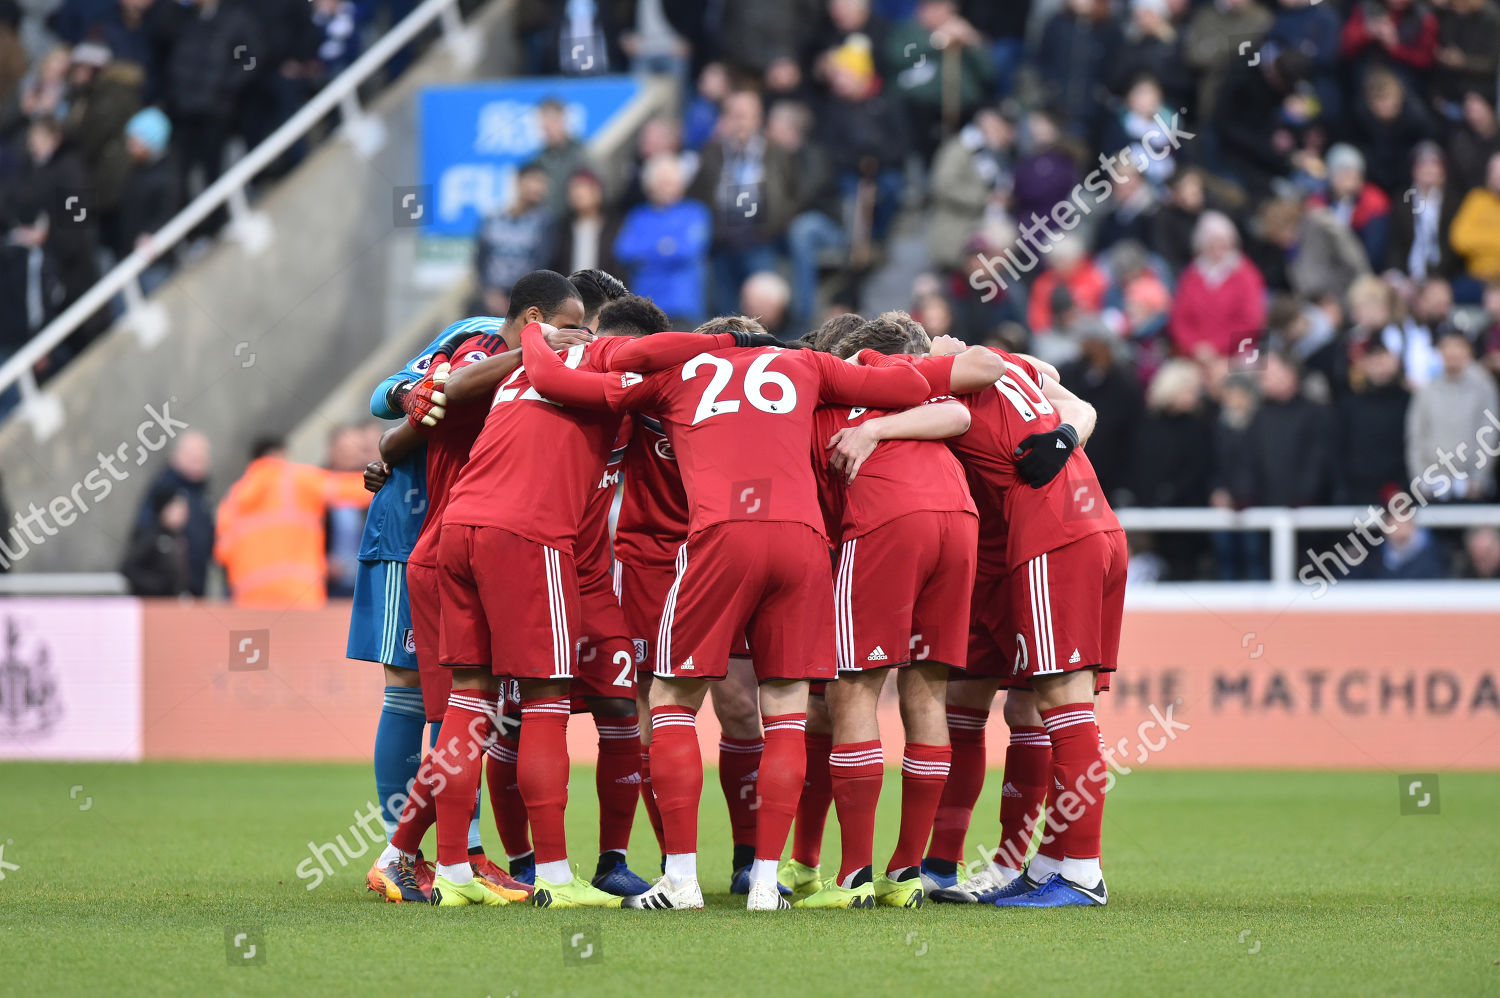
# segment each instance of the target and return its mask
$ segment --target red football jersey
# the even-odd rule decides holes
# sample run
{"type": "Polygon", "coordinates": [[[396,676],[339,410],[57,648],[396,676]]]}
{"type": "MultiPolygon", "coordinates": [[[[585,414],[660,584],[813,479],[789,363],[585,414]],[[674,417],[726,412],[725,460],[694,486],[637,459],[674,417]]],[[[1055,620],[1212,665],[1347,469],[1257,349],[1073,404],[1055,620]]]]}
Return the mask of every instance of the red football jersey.
{"type": "Polygon", "coordinates": [[[609,517],[621,478],[621,472],[626,442],[618,440],[610,454],[603,473],[588,499],[575,548],[575,560],[580,581],[593,579],[599,576],[611,574],[612,568],[612,556],[609,529],[609,517]]]}
{"type": "Polygon", "coordinates": [[[964,474],[979,515],[979,530],[977,552],[976,579],[981,581],[1006,578],[1009,573],[1009,564],[1006,559],[1008,541],[1003,508],[1003,497],[991,491],[974,471],[965,465],[964,474]]]}
{"type": "MultiPolygon", "coordinates": [[[[811,454],[831,538],[845,540],[861,536],[899,517],[915,511],[976,511],[961,465],[942,441],[893,439],[882,441],[861,467],[855,481],[848,485],[844,474],[830,468],[828,442],[840,429],[855,427],[891,411],[856,407],[829,406],[818,409],[815,419],[811,454]]],[[[927,403],[954,401],[953,396],[936,396],[927,403]]]]}
{"type": "MultiPolygon", "coordinates": [[[[453,489],[443,523],[498,527],[572,556],[588,498],[595,489],[619,430],[620,414],[601,410],[565,409],[543,398],[533,387],[523,365],[497,387],[492,404],[468,462],[453,489]]],[[[608,369],[610,356],[633,341],[623,337],[605,337],[569,348],[564,356],[567,367],[600,372],[608,369]]]]}
{"type": "MultiPolygon", "coordinates": [[[[453,486],[469,459],[470,452],[484,424],[487,409],[478,403],[448,408],[445,418],[426,434],[426,462],[427,506],[421,531],[408,562],[435,568],[439,527],[450,498],[453,486]]],[[[487,334],[468,338],[455,352],[451,367],[454,371],[510,349],[499,334],[487,334]]]]}
{"type": "Polygon", "coordinates": [[[819,404],[904,408],[919,403],[931,395],[926,379],[906,365],[889,368],[862,368],[813,351],[769,348],[732,348],[702,353],[677,367],[646,375],[624,372],[608,380],[605,392],[609,404],[620,411],[642,409],[656,415],[666,429],[679,462],[691,509],[690,533],[720,522],[750,520],[800,522],[823,534],[814,473],[808,457],[816,409],[819,404]]]}
{"type": "MultiPolygon", "coordinates": [[[[1013,567],[1093,533],[1121,529],[1119,522],[1103,495],[1095,473],[1082,447],[1074,449],[1062,471],[1042,489],[1034,489],[1017,477],[1013,451],[1030,434],[1050,432],[1062,422],[1040,388],[1043,378],[1034,366],[1018,356],[1001,352],[1010,372],[979,393],[961,397],[972,413],[970,431],[949,441],[949,446],[986,488],[1001,497],[1007,536],[1006,560],[1013,567]]],[[[922,370],[928,363],[919,359],[913,363],[922,370]]]]}
{"type": "Polygon", "coordinates": [[[622,499],[614,541],[614,553],[617,561],[634,566],[671,568],[688,533],[689,517],[688,501],[676,455],[660,421],[646,414],[637,414],[633,420],[633,432],[624,454],[622,499]]]}

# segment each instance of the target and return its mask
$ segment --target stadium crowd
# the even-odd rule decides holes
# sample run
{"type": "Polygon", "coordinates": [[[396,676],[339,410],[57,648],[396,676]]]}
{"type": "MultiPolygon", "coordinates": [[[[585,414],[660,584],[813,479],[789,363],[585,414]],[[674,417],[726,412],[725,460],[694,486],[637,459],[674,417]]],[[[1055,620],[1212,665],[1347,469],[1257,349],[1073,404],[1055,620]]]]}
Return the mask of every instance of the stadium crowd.
{"type": "MultiPolygon", "coordinates": [[[[747,312],[788,339],[910,276],[891,266],[893,221],[909,209],[928,261],[911,284],[908,310],[933,333],[1029,351],[1053,363],[1100,412],[1101,436],[1090,449],[1110,499],[1122,506],[1381,505],[1462,441],[1469,451],[1437,484],[1417,482],[1433,501],[1487,500],[1496,492],[1492,465],[1473,442],[1495,418],[1500,354],[1500,132],[1496,111],[1500,8],[1493,0],[1199,0],[969,0],[779,0],[714,8],[665,0],[652,18],[630,3],[600,4],[584,23],[539,3],[520,29],[532,72],[575,73],[570,38],[624,66],[676,70],[691,82],[682,115],[652,121],[641,131],[629,183],[608,192],[567,130],[561,104],[542,108],[543,154],[522,172],[514,203],[479,232],[479,278],[491,313],[503,307],[505,282],[533,267],[606,266],[687,324],[714,313],[747,312]]],[[[1167,538],[1140,571],[1166,577],[1265,578],[1263,537],[1167,538]]],[[[1367,569],[1377,577],[1426,578],[1455,571],[1443,544],[1419,528],[1367,569]]],[[[1482,530],[1461,543],[1465,566],[1494,543],[1482,530]]]]}
{"type": "MultiPolygon", "coordinates": [[[[416,5],[411,0],[0,0],[0,303],[0,362],[82,295],[109,268],[167,222],[190,198],[220,176],[237,149],[255,146],[296,111],[321,85],[351,64],[378,24],[400,19],[416,5]]],[[[43,376],[73,357],[108,324],[103,311],[41,365],[43,376]]],[[[159,284],[176,260],[169,254],[142,277],[146,293],[159,284]]],[[[299,144],[263,176],[273,179],[292,167],[306,151],[299,144]]],[[[393,75],[411,61],[409,52],[390,63],[393,75]]],[[[223,219],[210,219],[200,232],[209,235],[223,219]]]]}

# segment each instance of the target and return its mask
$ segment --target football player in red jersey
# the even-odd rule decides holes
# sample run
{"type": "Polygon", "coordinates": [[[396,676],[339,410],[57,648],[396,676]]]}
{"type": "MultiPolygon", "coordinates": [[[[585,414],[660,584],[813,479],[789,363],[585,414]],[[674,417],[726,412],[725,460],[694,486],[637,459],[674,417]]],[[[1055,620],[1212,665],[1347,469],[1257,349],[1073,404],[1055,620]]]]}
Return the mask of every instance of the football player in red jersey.
{"type": "MultiPolygon", "coordinates": [[[[466,344],[450,368],[457,381],[443,384],[445,413],[434,427],[414,432],[415,422],[390,431],[386,439],[404,434],[429,440],[427,471],[430,497],[418,570],[419,590],[411,599],[418,618],[418,656],[427,688],[424,698],[430,718],[441,721],[451,686],[451,673],[436,664],[440,614],[436,569],[437,540],[449,490],[465,464],[488,410],[481,402],[520,364],[519,326],[511,324],[510,339],[500,342],[487,358],[477,344],[466,344]]],[[[526,809],[519,792],[517,776],[519,704],[498,719],[494,738],[486,750],[485,774],[492,810],[510,866],[508,874],[471,849],[471,864],[478,875],[507,887],[529,889],[536,875],[526,809]]],[[[603,271],[583,270],[568,277],[584,304],[585,315],[580,328],[559,330],[551,341],[558,349],[592,340],[600,309],[607,301],[629,294],[622,283],[603,271]]],[[[398,837],[415,845],[432,823],[431,789],[413,796],[416,802],[426,801],[425,809],[408,823],[413,826],[398,837]]],[[[504,336],[504,322],[496,322],[496,330],[504,336]]]]}
{"type": "MultiPolygon", "coordinates": [[[[619,601],[619,577],[613,564],[609,527],[610,512],[618,490],[631,424],[626,421],[609,461],[586,507],[576,551],[580,587],[582,632],[578,642],[578,675],[573,691],[575,710],[581,704],[592,713],[599,736],[596,787],[600,804],[600,853],[592,885],[617,896],[636,895],[650,886],[626,866],[626,853],[641,787],[641,737],[637,708],[635,644],[619,601]]],[[[597,320],[600,335],[642,336],[664,331],[670,325],[665,314],[647,299],[630,296],[607,304],[597,320]]]]}
{"type": "MultiPolygon", "coordinates": [[[[516,768],[536,847],[536,905],[617,907],[621,900],[573,877],[567,858],[564,822],[568,774],[567,732],[578,629],[579,589],[574,553],[588,495],[601,476],[619,430],[619,415],[566,410],[540,395],[523,366],[500,383],[469,460],[452,491],[439,540],[439,581],[442,603],[439,661],[455,673],[445,718],[444,745],[458,769],[437,793],[438,869],[432,896],[437,904],[487,903],[471,885],[471,871],[455,838],[461,800],[476,789],[484,719],[493,714],[500,677],[512,678],[520,689],[522,733],[516,768]],[[545,474],[518,475],[515,469],[547,469],[545,474]]],[[[602,373],[613,363],[646,369],[680,363],[702,348],[703,336],[669,332],[639,340],[608,336],[568,350],[568,365],[602,373]]],[[[544,303],[537,311],[562,315],[570,326],[583,320],[583,303],[567,278],[548,270],[523,276],[511,293],[544,303]]],[[[507,315],[508,329],[537,315],[507,315]]],[[[716,347],[734,346],[737,338],[709,338],[716,347]]],[[[453,379],[449,393],[468,388],[461,379],[453,379]]]]}
{"type": "MultiPolygon", "coordinates": [[[[640,682],[637,691],[640,712],[649,714],[650,662],[667,595],[675,578],[677,553],[687,539],[689,519],[688,502],[676,458],[661,422],[640,412],[633,417],[634,428],[625,459],[623,492],[615,539],[615,553],[619,566],[620,600],[637,647],[640,682]]],[[[733,839],[731,893],[746,894],[755,849],[756,809],[755,786],[763,746],[754,670],[742,643],[731,655],[726,678],[710,688],[711,701],[721,729],[719,748],[719,780],[729,813],[733,839]]],[[[649,763],[650,725],[642,731],[642,796],[665,856],[660,816],[651,785],[649,763]]],[[[725,316],[706,321],[694,331],[707,335],[725,332],[766,333],[760,322],[746,316],[725,316]]]]}
{"type": "MultiPolygon", "coordinates": [[[[949,443],[971,474],[1000,502],[1007,533],[1008,588],[1017,651],[1012,675],[1030,682],[1040,722],[1050,743],[1053,784],[1046,831],[1061,852],[1061,861],[1039,855],[1027,870],[992,898],[999,907],[1090,906],[1108,903],[1100,862],[1100,839],[1106,769],[1094,708],[1095,693],[1108,688],[1108,674],[1116,669],[1127,561],[1124,534],[1081,447],[1093,429],[1095,412],[1025,357],[1001,353],[1006,370],[992,385],[961,397],[971,412],[971,429],[949,443]]],[[[916,361],[930,381],[941,382],[944,357],[916,361]]]]}
{"type": "MultiPolygon", "coordinates": [[[[424,507],[410,510],[424,520],[408,566],[417,588],[408,594],[413,616],[413,636],[427,720],[442,721],[451,687],[451,674],[436,664],[439,611],[436,581],[436,550],[442,515],[452,486],[484,421],[484,406],[457,404],[442,396],[435,363],[433,373],[402,400],[409,417],[382,435],[381,456],[391,462],[425,444],[426,493],[424,507]]],[[[442,779],[443,758],[430,754],[421,766],[395,832],[377,865],[404,857],[409,863],[435,816],[434,785],[442,779]]],[[[444,376],[481,363],[499,379],[521,364],[518,346],[503,339],[503,320],[474,318],[461,324],[475,333],[455,348],[444,376]]],[[[490,862],[481,849],[470,848],[470,861],[477,876],[498,887],[505,900],[523,900],[531,889],[490,862]]],[[[492,808],[508,852],[518,818],[521,837],[526,835],[526,816],[518,798],[507,808],[492,794],[492,808]]],[[[593,338],[581,330],[563,329],[554,336],[553,343],[561,349],[593,338]]],[[[491,746],[491,752],[503,745],[503,738],[491,746]]]]}
{"type": "Polygon", "coordinates": [[[807,457],[817,402],[903,408],[928,398],[928,382],[913,370],[861,369],[811,351],[712,348],[673,368],[646,375],[633,372],[618,354],[608,375],[571,371],[547,345],[540,325],[523,330],[523,356],[536,386],[556,402],[594,409],[652,411],[669,430],[691,506],[690,532],[659,627],[652,692],[652,774],[668,847],[665,874],[648,893],[628,900],[631,908],[702,908],[696,868],[697,813],[703,778],[694,722],[710,681],[724,677],[730,650],[747,632],[760,686],[765,745],[760,775],[756,857],[752,864],[747,909],[772,910],[790,907],[777,888],[776,870],[802,786],[808,680],[833,678],[832,582],[812,468],[807,457]]]}
{"type": "MultiPolygon", "coordinates": [[[[969,413],[956,399],[941,395],[904,412],[828,406],[817,410],[812,452],[830,535],[841,542],[835,589],[839,682],[829,685],[826,696],[835,738],[829,761],[843,847],[840,872],[795,906],[809,908],[920,907],[924,894],[919,866],[948,773],[950,752],[944,705],[948,671],[963,664],[969,598],[974,578],[977,517],[960,464],[940,441],[967,430],[969,413]],[[906,744],[903,754],[900,835],[885,872],[875,878],[872,867],[876,809],[885,767],[876,715],[879,695],[891,668],[895,668],[906,744]],[[889,442],[867,453],[856,448],[847,462],[843,440],[863,435],[889,442]]],[[[832,354],[843,359],[868,346],[886,353],[927,352],[927,333],[881,316],[834,343],[832,354]]]]}

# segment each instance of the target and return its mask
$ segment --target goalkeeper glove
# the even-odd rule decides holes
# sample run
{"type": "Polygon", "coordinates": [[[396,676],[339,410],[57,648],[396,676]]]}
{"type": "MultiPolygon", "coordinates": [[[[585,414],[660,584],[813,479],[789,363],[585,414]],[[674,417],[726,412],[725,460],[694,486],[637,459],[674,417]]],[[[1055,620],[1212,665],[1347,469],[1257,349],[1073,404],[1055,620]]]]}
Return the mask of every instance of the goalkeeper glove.
{"type": "Polygon", "coordinates": [[[1014,450],[1018,476],[1032,487],[1038,489],[1052,481],[1063,468],[1079,443],[1077,432],[1070,424],[1062,423],[1053,431],[1028,435],[1014,450]]]}
{"type": "Polygon", "coordinates": [[[414,428],[435,427],[445,414],[446,398],[441,389],[448,379],[450,365],[445,361],[434,366],[425,377],[402,396],[401,407],[414,428]]]}

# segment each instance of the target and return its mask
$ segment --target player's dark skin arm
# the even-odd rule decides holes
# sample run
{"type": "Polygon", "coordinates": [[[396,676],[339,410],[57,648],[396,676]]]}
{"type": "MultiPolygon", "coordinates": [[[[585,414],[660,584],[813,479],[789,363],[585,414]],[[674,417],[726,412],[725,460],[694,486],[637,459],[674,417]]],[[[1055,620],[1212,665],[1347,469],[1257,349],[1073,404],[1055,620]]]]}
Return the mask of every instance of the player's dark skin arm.
{"type": "Polygon", "coordinates": [[[406,420],[402,420],[398,425],[389,428],[382,435],[379,442],[379,450],[382,460],[389,465],[397,463],[406,457],[425,442],[425,436],[406,420]]]}
{"type": "MultiPolygon", "coordinates": [[[[489,397],[496,387],[522,364],[522,351],[517,348],[464,366],[452,374],[443,388],[447,405],[462,404],[489,397]]],[[[587,329],[558,329],[547,327],[552,330],[547,339],[554,349],[563,349],[578,344],[590,342],[595,338],[587,329]]]]}

